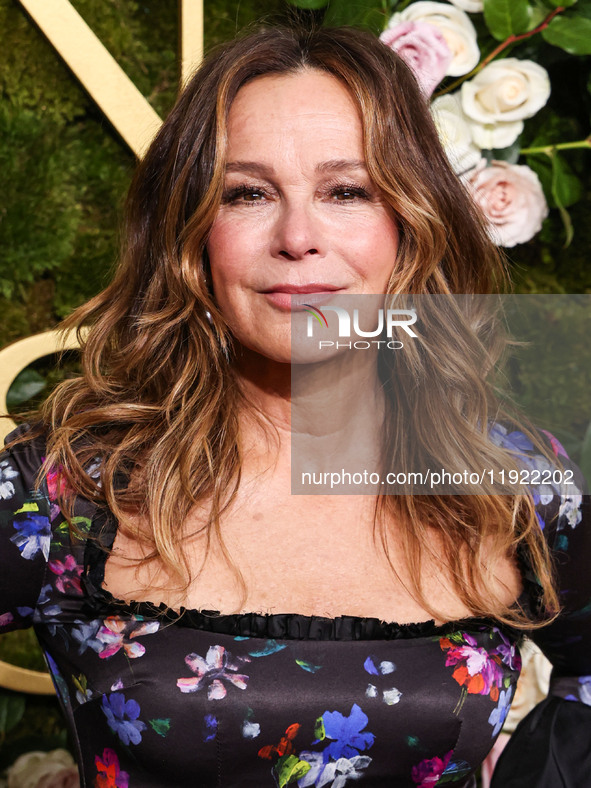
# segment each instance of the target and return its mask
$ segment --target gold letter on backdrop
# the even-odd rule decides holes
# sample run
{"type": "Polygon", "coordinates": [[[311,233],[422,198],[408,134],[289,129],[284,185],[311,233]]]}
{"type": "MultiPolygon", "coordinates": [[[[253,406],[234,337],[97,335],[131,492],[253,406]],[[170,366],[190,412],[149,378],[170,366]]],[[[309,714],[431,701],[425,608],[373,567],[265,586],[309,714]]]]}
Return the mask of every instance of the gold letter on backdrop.
{"type": "Polygon", "coordinates": [[[138,158],[149,144],[162,122],[158,115],[68,0],[19,0],[75,74],[138,158]]]}
{"type": "MultiPolygon", "coordinates": [[[[11,384],[19,373],[34,361],[45,356],[65,350],[77,349],[78,345],[74,330],[60,339],[58,332],[54,330],[31,336],[20,340],[0,350],[0,412],[7,412],[6,397],[11,384]]],[[[0,445],[2,445],[4,437],[17,425],[11,420],[4,418],[0,420],[0,445]]]]}

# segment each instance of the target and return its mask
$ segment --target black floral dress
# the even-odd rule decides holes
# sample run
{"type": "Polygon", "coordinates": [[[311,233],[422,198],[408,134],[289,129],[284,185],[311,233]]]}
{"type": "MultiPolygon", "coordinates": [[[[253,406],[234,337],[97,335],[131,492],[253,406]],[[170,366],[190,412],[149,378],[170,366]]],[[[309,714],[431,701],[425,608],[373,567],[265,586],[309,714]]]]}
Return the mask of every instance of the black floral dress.
{"type": "MultiPolygon", "coordinates": [[[[172,611],[143,602],[125,604],[102,589],[104,566],[118,526],[110,514],[81,499],[76,503],[75,522],[90,539],[73,538],[55,501],[61,481],[58,469],[49,473],[38,493],[32,489],[45,452],[41,441],[29,441],[0,456],[0,625],[4,631],[33,625],[44,651],[77,753],[82,785],[103,788],[282,786],[341,788],[346,785],[427,788],[437,785],[469,786],[500,731],[508,711],[520,671],[519,634],[493,620],[470,618],[437,626],[432,622],[403,625],[350,616],[332,619],[291,614],[218,615],[212,611],[172,611]]],[[[534,490],[539,520],[555,556],[564,611],[558,621],[533,636],[555,666],[551,698],[536,710],[525,733],[514,736],[503,761],[507,775],[517,775],[526,749],[532,766],[513,784],[506,778],[500,786],[591,786],[591,710],[591,520],[589,499],[572,486],[568,491],[548,485],[534,490]],[[569,744],[568,763],[574,782],[555,782],[549,771],[560,759],[555,746],[557,714],[560,718],[560,736],[569,744]]],[[[519,452],[531,468],[545,462],[521,433],[499,431],[498,442],[519,452]]],[[[535,605],[537,584],[522,555],[523,603],[535,605]]],[[[553,449],[560,455],[563,448],[552,438],[553,449]]]]}

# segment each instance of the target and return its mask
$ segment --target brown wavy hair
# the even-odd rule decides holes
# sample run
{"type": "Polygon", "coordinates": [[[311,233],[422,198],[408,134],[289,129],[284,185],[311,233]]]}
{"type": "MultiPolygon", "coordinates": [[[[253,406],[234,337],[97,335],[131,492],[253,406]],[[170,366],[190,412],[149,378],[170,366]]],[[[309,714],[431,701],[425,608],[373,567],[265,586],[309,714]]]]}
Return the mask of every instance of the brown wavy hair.
{"type": "MultiPolygon", "coordinates": [[[[209,503],[208,533],[219,532],[220,516],[240,484],[239,413],[247,406],[233,366],[233,339],[211,291],[206,243],[221,200],[224,177],[228,110],[241,87],[259,76],[317,69],[332,75],[347,87],[361,114],[367,171],[397,216],[401,242],[389,285],[390,293],[424,294],[493,293],[507,287],[507,275],[503,259],[488,237],[483,220],[447,162],[425,101],[409,68],[371,34],[352,29],[305,29],[276,26],[249,33],[212,51],[185,89],[137,169],[127,201],[124,246],[113,283],[66,319],[65,329],[78,328],[82,349],[82,377],[62,383],[43,406],[41,420],[48,437],[47,466],[62,466],[70,489],[110,509],[123,525],[129,513],[139,513],[150,522],[150,556],[188,585],[192,577],[182,549],[182,523],[195,504],[209,503]],[[96,456],[103,458],[100,484],[84,471],[96,456]]],[[[436,616],[439,612],[421,588],[421,560],[429,549],[427,529],[435,527],[442,537],[443,559],[451,570],[457,595],[475,615],[489,615],[518,626],[533,625],[526,612],[501,602],[494,577],[495,563],[523,544],[540,583],[547,618],[558,610],[547,549],[529,496],[377,496],[376,520],[385,535],[389,522],[396,522],[403,537],[414,597],[436,616]]],[[[428,402],[413,426],[426,447],[444,445],[451,431],[483,457],[490,451],[483,433],[475,444],[476,425],[487,425],[491,405],[490,390],[480,377],[432,362],[428,372],[464,391],[473,403],[467,418],[464,397],[451,402],[446,420],[428,419],[428,402]],[[464,429],[468,417],[473,429],[464,429]]],[[[488,325],[478,310],[465,319],[478,345],[488,325]]],[[[405,451],[395,428],[388,437],[391,451],[405,451]]],[[[512,461],[498,448],[497,461],[512,461]]],[[[492,369],[498,348],[487,358],[492,369]]]]}

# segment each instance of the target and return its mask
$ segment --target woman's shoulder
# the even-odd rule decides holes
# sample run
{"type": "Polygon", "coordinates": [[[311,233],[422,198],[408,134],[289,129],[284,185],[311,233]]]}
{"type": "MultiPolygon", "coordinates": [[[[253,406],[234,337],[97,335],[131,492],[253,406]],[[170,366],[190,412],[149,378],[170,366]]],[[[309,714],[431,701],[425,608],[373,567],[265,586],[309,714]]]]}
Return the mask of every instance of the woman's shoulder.
{"type": "Polygon", "coordinates": [[[15,495],[15,484],[20,483],[29,489],[34,485],[45,460],[46,452],[46,437],[44,431],[37,425],[24,424],[19,426],[7,435],[5,439],[5,445],[0,454],[0,499],[8,500],[15,495]]]}
{"type": "Polygon", "coordinates": [[[534,432],[501,424],[494,424],[489,433],[491,441],[514,455],[519,470],[518,483],[524,487],[533,498],[539,523],[547,538],[552,540],[551,548],[564,549],[568,546],[567,534],[583,522],[584,510],[589,501],[587,482],[582,471],[569,455],[559,439],[549,431],[541,428],[534,432]]]}

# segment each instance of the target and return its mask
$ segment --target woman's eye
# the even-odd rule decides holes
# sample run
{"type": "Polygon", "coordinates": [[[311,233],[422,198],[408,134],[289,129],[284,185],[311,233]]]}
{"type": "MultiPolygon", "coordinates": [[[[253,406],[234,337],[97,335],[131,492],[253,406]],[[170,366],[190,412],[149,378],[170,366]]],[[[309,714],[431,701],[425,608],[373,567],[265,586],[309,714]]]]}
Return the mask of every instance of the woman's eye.
{"type": "Polygon", "coordinates": [[[360,199],[369,199],[369,194],[363,187],[355,187],[339,186],[331,190],[331,196],[335,198],[337,201],[344,202],[351,202],[360,199]]]}
{"type": "Polygon", "coordinates": [[[266,195],[265,191],[263,189],[252,187],[241,186],[228,190],[223,196],[223,203],[246,204],[251,204],[261,202],[265,199],[266,195]]]}

